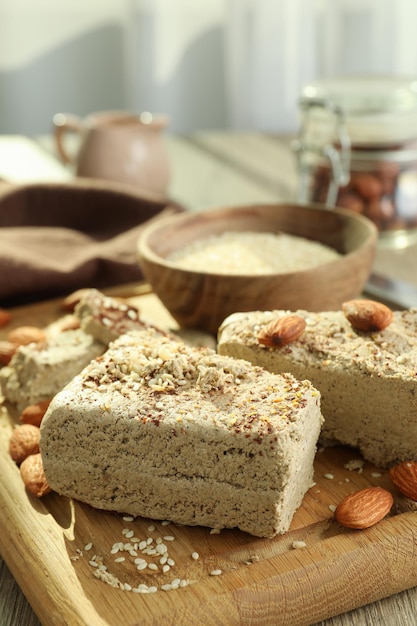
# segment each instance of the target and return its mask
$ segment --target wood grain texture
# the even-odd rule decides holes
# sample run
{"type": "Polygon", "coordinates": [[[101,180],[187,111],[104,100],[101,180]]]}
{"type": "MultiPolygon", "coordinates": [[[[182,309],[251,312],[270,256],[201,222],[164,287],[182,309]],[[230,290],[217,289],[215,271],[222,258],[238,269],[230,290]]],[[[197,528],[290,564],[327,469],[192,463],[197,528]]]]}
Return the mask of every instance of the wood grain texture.
{"type": "MultiPolygon", "coordinates": [[[[280,202],[294,200],[297,182],[295,161],[290,146],[291,138],[273,137],[253,134],[209,132],[187,137],[167,135],[168,148],[172,164],[171,197],[195,212],[213,207],[239,205],[247,203],[280,202]]],[[[0,174],[13,181],[68,180],[73,175],[61,165],[56,173],[56,156],[51,136],[43,135],[34,141],[24,138],[25,145],[21,150],[21,137],[3,137],[0,143],[0,159],[3,165],[0,174]],[[26,145],[31,151],[27,156],[26,145]]],[[[417,586],[410,589],[365,606],[319,622],[316,626],[378,626],[385,624],[392,626],[416,626],[417,586]]],[[[0,558],[0,625],[5,626],[39,626],[40,623],[4,562],[0,558]]],[[[417,245],[402,249],[378,248],[374,266],[375,271],[415,283],[417,279],[417,245]]],[[[355,585],[357,581],[351,580],[348,589],[355,585]]]]}
{"type": "MultiPolygon", "coordinates": [[[[345,463],[358,455],[353,450],[333,448],[318,452],[315,467],[316,485],[310,489],[287,534],[273,539],[264,540],[233,530],[214,535],[207,529],[155,524],[155,532],[148,531],[150,521],[137,518],[133,523],[124,522],[121,516],[95,510],[52,493],[41,500],[32,499],[25,491],[18,470],[8,455],[8,439],[17,417],[3,407],[0,417],[0,521],[1,528],[0,547],[2,555],[42,623],[47,626],[52,624],[126,626],[137,624],[227,625],[238,624],[304,625],[311,624],[411,587],[417,584],[417,562],[413,556],[417,539],[417,517],[415,513],[392,514],[376,526],[365,531],[348,531],[337,524],[329,507],[351,491],[372,484],[392,488],[387,471],[373,476],[375,468],[366,463],[362,472],[346,470],[345,463]],[[169,534],[176,538],[168,547],[176,565],[168,575],[149,571],[145,574],[136,571],[131,563],[115,563],[110,551],[114,542],[119,541],[125,526],[132,527],[139,538],[169,534]],[[196,583],[182,589],[145,595],[114,589],[94,577],[89,561],[93,553],[102,555],[110,570],[122,580],[134,585],[141,581],[159,585],[175,577],[191,579],[196,583]],[[292,549],[293,541],[305,541],[306,548],[292,549]],[[222,576],[210,576],[210,572],[218,567],[223,571],[222,576]],[[195,562],[190,556],[196,549],[201,558],[195,562]],[[92,541],[92,551],[87,553],[83,546],[92,541]]],[[[30,320],[32,324],[44,325],[60,314],[59,303],[54,301],[15,310],[13,320],[14,326],[30,320]]],[[[131,298],[148,318],[170,327],[172,319],[155,296],[148,294],[131,298]]]]}

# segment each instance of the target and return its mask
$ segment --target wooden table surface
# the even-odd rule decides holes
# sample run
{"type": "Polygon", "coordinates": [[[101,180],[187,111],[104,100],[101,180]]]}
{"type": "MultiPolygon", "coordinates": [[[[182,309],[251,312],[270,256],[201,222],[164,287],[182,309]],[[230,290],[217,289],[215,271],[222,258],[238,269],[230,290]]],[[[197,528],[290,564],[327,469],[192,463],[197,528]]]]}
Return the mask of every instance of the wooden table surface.
{"type": "MultiPolygon", "coordinates": [[[[195,133],[191,136],[167,136],[167,145],[171,162],[172,174],[170,196],[191,210],[197,211],[212,207],[265,202],[293,201],[296,197],[297,169],[289,138],[268,136],[259,134],[214,133],[195,133]]],[[[66,180],[72,178],[72,172],[58,162],[51,137],[40,137],[0,136],[0,177],[16,183],[45,180],[66,180]]],[[[320,626],[381,626],[417,626],[417,587],[377,602],[322,622],[320,626]]],[[[39,626],[39,622],[4,562],[0,558],[0,626],[39,626]]],[[[379,272],[417,285],[417,243],[402,249],[397,249],[380,246],[377,251],[374,269],[379,272]]]]}

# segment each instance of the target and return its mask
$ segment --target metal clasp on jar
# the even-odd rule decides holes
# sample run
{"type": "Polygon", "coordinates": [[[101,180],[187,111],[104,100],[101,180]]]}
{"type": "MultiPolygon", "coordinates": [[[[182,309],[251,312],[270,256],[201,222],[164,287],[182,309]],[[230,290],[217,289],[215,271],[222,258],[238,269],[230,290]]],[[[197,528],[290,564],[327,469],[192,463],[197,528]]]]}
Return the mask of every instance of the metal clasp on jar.
{"type": "Polygon", "coordinates": [[[349,135],[346,128],[344,112],[341,108],[326,100],[309,98],[303,98],[298,102],[302,115],[302,119],[298,138],[292,142],[292,147],[297,156],[300,181],[298,198],[299,202],[309,202],[311,199],[309,191],[309,182],[312,174],[312,170],[317,162],[324,161],[330,165],[331,176],[324,204],[328,207],[335,206],[338,194],[339,187],[348,184],[350,176],[350,160],[351,144],[349,135]]]}

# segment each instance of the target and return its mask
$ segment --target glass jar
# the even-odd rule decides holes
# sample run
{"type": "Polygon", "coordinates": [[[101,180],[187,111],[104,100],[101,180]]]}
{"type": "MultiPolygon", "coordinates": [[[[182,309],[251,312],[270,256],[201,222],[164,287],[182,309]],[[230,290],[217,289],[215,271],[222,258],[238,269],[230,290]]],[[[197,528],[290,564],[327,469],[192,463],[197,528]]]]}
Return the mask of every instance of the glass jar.
{"type": "Polygon", "coordinates": [[[294,145],[298,155],[299,175],[298,201],[304,203],[316,202],[331,207],[337,205],[365,215],[375,223],[380,233],[380,242],[396,247],[403,247],[417,240],[417,81],[401,79],[363,76],[337,79],[325,79],[308,84],[303,90],[299,105],[301,121],[299,136],[294,145]]]}

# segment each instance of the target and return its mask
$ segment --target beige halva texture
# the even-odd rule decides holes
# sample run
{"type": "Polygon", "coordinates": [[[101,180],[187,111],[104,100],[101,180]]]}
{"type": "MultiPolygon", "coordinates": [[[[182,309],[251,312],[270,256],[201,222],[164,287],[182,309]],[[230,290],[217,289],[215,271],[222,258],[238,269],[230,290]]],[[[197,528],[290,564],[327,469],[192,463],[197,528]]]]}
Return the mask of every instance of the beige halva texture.
{"type": "Polygon", "coordinates": [[[15,404],[20,411],[26,407],[41,401],[50,399],[61,389],[93,359],[104,352],[106,346],[81,330],[77,329],[59,333],[49,338],[45,343],[39,344],[33,343],[26,346],[20,346],[12,358],[8,366],[4,367],[0,370],[0,383],[1,393],[8,402],[15,404]]]}
{"type": "Polygon", "coordinates": [[[140,318],[137,309],[115,299],[106,296],[97,290],[91,289],[85,292],[74,312],[79,321],[80,329],[60,331],[66,316],[45,329],[47,340],[41,344],[32,344],[25,346],[20,346],[7,367],[0,369],[0,386],[2,394],[7,401],[17,406],[18,410],[22,410],[28,405],[52,398],[60,390],[93,359],[104,352],[107,348],[108,343],[126,331],[147,326],[140,318]]]}
{"type": "Polygon", "coordinates": [[[55,491],[99,508],[186,524],[220,528],[236,527],[255,535],[268,537],[287,531],[294,513],[313,481],[313,462],[322,421],[319,392],[307,381],[299,382],[291,374],[273,375],[244,361],[218,355],[210,349],[197,349],[151,328],[121,335],[104,355],[91,363],[53,399],[41,427],[41,453],[48,482],[55,491]]]}
{"type": "Polygon", "coordinates": [[[95,289],[90,289],[85,291],[75,309],[75,314],[80,321],[80,325],[83,331],[92,336],[97,340],[106,345],[121,335],[129,331],[148,327],[150,324],[141,320],[139,311],[134,307],[124,302],[107,296],[95,289]]]}
{"type": "Polygon", "coordinates": [[[281,347],[266,347],[258,343],[257,336],[261,328],[274,319],[287,315],[288,311],[238,313],[228,317],[219,329],[218,350],[220,354],[245,359],[272,372],[290,372],[295,376],[309,379],[322,395],[322,410],[325,421],[320,439],[325,443],[339,443],[359,448],[365,458],[383,468],[399,461],[417,460],[417,308],[394,313],[394,319],[385,330],[377,332],[363,332],[354,330],[342,312],[327,312],[315,313],[297,311],[306,321],[306,330],[295,342],[281,347]]]}

